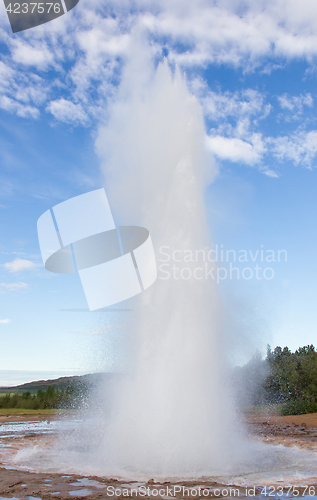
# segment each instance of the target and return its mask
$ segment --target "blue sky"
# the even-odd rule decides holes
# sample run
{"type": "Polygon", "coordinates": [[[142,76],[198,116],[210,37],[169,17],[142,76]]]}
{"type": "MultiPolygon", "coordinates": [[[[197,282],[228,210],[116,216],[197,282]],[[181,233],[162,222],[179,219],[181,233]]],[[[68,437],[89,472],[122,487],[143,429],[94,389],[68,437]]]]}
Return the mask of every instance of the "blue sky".
{"type": "MultiPolygon", "coordinates": [[[[316,260],[317,125],[316,116],[317,6],[314,1],[283,0],[255,2],[235,0],[203,1],[163,0],[159,2],[143,0],[110,2],[81,0],[71,12],[45,25],[13,35],[2,3],[0,9],[0,211],[1,228],[0,255],[0,385],[26,379],[25,371],[38,371],[44,376],[117,369],[122,361],[121,348],[127,340],[125,326],[134,311],[93,313],[62,311],[87,307],[78,276],[49,274],[42,265],[36,230],[36,221],[43,212],[60,202],[104,185],[95,143],[98,127],[107,117],[109,103],[115,99],[123,68],[130,56],[132,37],[141,32],[147,41],[153,59],[157,63],[166,57],[172,68],[177,64],[185,75],[190,89],[202,106],[206,127],[206,147],[217,161],[218,175],[207,189],[205,200],[212,240],[221,248],[239,251],[285,250],[288,260],[264,265],[274,270],[273,279],[227,280],[221,282],[220,291],[232,317],[232,328],[240,331],[246,358],[258,348],[264,352],[266,344],[288,346],[293,349],[310,343],[317,344],[315,293],[316,289],[316,260]]],[[[120,306],[133,309],[133,301],[120,306]]],[[[239,267],[255,267],[249,261],[239,267]]]]}

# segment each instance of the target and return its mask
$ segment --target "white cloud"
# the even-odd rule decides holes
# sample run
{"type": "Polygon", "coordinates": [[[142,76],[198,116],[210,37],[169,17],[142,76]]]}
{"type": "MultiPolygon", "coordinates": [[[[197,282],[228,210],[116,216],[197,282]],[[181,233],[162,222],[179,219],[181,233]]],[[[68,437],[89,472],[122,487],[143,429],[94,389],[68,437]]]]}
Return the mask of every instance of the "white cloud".
{"type": "Polygon", "coordinates": [[[29,285],[26,283],[22,282],[19,282],[15,283],[0,283],[0,293],[13,292],[25,290],[29,285]]]}
{"type": "Polygon", "coordinates": [[[278,100],[282,108],[285,109],[292,111],[295,109],[297,109],[302,112],[304,106],[312,107],[314,102],[312,97],[310,93],[308,93],[304,95],[300,94],[300,96],[290,96],[286,94],[281,95],[283,96],[278,96],[278,100]]]}
{"type": "Polygon", "coordinates": [[[37,108],[30,106],[24,105],[4,95],[3,95],[1,96],[0,97],[0,108],[10,112],[11,113],[15,113],[19,116],[25,118],[31,117],[32,118],[38,118],[40,114],[39,110],[37,108]]]}
{"type": "Polygon", "coordinates": [[[267,143],[270,147],[270,149],[273,154],[279,161],[290,160],[296,165],[301,165],[310,168],[317,154],[317,130],[313,130],[308,132],[300,130],[288,136],[273,138],[268,138],[267,143]]]}
{"type": "Polygon", "coordinates": [[[51,50],[50,51],[45,42],[42,39],[40,44],[36,43],[36,39],[33,41],[34,45],[28,44],[18,38],[13,38],[11,41],[11,52],[13,61],[22,65],[27,66],[34,66],[39,69],[46,69],[49,65],[53,63],[54,59],[54,55],[51,50]]]}
{"type": "Polygon", "coordinates": [[[219,159],[242,163],[252,166],[258,166],[260,171],[265,175],[278,178],[279,174],[275,170],[262,166],[265,156],[272,156],[281,161],[289,160],[295,164],[311,168],[317,155],[317,131],[304,131],[303,127],[314,121],[314,116],[307,115],[305,108],[312,109],[314,104],[314,99],[310,93],[290,96],[286,94],[277,97],[284,114],[277,117],[289,120],[300,119],[302,114],[302,124],[297,131],[286,136],[265,137],[258,131],[262,121],[273,109],[271,104],[266,101],[265,95],[248,88],[238,92],[225,92],[210,90],[205,82],[198,78],[189,81],[190,87],[201,103],[206,116],[215,127],[210,129],[206,147],[215,154],[219,159]]]}
{"type": "Polygon", "coordinates": [[[208,88],[206,83],[196,78],[189,82],[191,90],[198,98],[203,108],[204,114],[214,126],[209,132],[209,139],[207,139],[207,147],[219,158],[236,162],[240,162],[250,165],[260,164],[264,155],[267,151],[265,140],[258,131],[260,121],[268,116],[272,108],[271,104],[266,102],[265,96],[259,92],[249,88],[234,92],[229,92],[213,91],[208,88]]]}
{"type": "Polygon", "coordinates": [[[26,259],[17,258],[10,262],[3,264],[4,268],[11,273],[14,273],[26,270],[33,269],[38,266],[37,265],[37,264],[31,261],[26,259]]]}
{"type": "MultiPolygon", "coordinates": [[[[169,61],[176,62],[184,69],[204,68],[210,63],[242,68],[245,73],[260,67],[262,71],[271,71],[293,59],[305,59],[313,68],[317,57],[317,3],[313,0],[229,0],[219,0],[215,3],[208,0],[135,0],[133,12],[127,0],[110,0],[105,4],[96,0],[80,2],[70,15],[66,15],[54,21],[54,31],[45,25],[39,30],[30,30],[18,38],[9,36],[4,28],[0,30],[0,40],[10,51],[10,56],[3,55],[0,64],[0,108],[23,117],[38,118],[42,107],[57,120],[75,125],[87,125],[100,116],[108,100],[112,100],[121,77],[121,69],[133,48],[133,39],[139,36],[148,44],[151,57],[161,58],[163,46],[167,51],[169,61]]],[[[233,92],[210,89],[202,79],[196,78],[188,83],[201,104],[205,115],[214,128],[209,131],[208,148],[221,159],[253,166],[257,164],[265,175],[273,177],[278,175],[274,170],[261,166],[266,155],[272,155],[281,162],[287,159],[294,163],[311,167],[316,156],[316,131],[298,131],[285,136],[264,138],[259,132],[259,123],[272,111],[272,104],[267,101],[267,96],[254,88],[233,92]]],[[[313,106],[314,100],[311,94],[292,95],[284,94],[277,97],[283,119],[302,119],[313,106]]]]}
{"type": "Polygon", "coordinates": [[[260,118],[263,114],[267,115],[270,111],[270,107],[267,107],[264,95],[257,91],[249,88],[234,92],[223,92],[219,91],[217,92],[209,89],[206,82],[205,82],[200,79],[196,78],[188,83],[191,89],[191,90],[198,98],[203,108],[205,116],[214,121],[218,121],[232,117],[239,119],[256,116],[260,118]]]}
{"type": "Polygon", "coordinates": [[[11,61],[4,62],[0,61],[0,108],[24,118],[32,118],[37,119],[41,113],[38,108],[46,101],[50,85],[38,75],[35,74],[30,71],[24,73],[23,69],[19,71],[10,67],[9,64],[11,61]]]}
{"type": "MultiPolygon", "coordinates": [[[[242,68],[247,71],[259,66],[266,67],[269,59],[276,63],[282,58],[304,58],[313,63],[317,55],[317,3],[310,0],[299,1],[291,0],[267,0],[263,1],[238,0],[234,1],[222,0],[215,2],[208,0],[183,1],[177,0],[135,0],[133,13],[130,4],[124,0],[109,1],[106,6],[93,0],[81,3],[71,13],[54,21],[54,31],[45,25],[39,30],[29,30],[22,38],[9,37],[4,29],[0,31],[0,40],[10,49],[11,57],[4,56],[0,70],[0,85],[8,90],[7,96],[22,102],[34,102],[38,106],[50,99],[47,110],[61,120],[85,124],[87,115],[93,116],[100,107],[100,100],[112,95],[114,86],[120,77],[120,69],[131,47],[131,38],[141,31],[149,38],[152,55],[161,56],[163,46],[167,49],[169,60],[178,62],[183,68],[204,67],[209,63],[215,62],[242,68]],[[48,95],[60,87],[65,90],[64,100],[74,105],[61,109],[60,95],[48,95]],[[32,95],[31,77],[37,72],[43,80],[32,95]],[[13,80],[19,91],[11,95],[8,83],[13,80]],[[24,80],[18,78],[27,66],[29,72],[24,74],[24,80]],[[73,106],[82,105],[74,111],[73,106]],[[53,77],[48,68],[55,72],[53,77]],[[94,95],[92,100],[91,93],[92,87],[94,95]]],[[[249,98],[235,99],[244,116],[259,112],[262,97],[254,91],[254,95],[249,98]]],[[[216,102],[212,93],[206,97],[205,107],[208,113],[229,113],[228,106],[235,104],[224,97],[216,102]]],[[[35,113],[28,110],[29,116],[36,117],[35,113]]],[[[13,106],[7,106],[8,111],[13,112],[13,106]]],[[[16,107],[15,112],[23,112],[16,107]]],[[[308,101],[301,104],[309,105],[308,101]]]]}
{"type": "Polygon", "coordinates": [[[11,320],[9,319],[0,319],[0,324],[7,324],[11,322],[11,320]]]}
{"type": "Polygon", "coordinates": [[[147,17],[146,24],[149,29],[169,38],[172,51],[171,57],[179,63],[189,65],[216,62],[251,68],[260,64],[264,57],[301,57],[311,58],[317,51],[316,40],[316,5],[311,2],[300,2],[303,9],[300,16],[297,15],[298,8],[293,1],[278,0],[253,1],[232,1],[220,0],[212,5],[206,0],[198,0],[191,5],[191,9],[188,3],[186,8],[177,1],[162,4],[157,15],[152,14],[147,17]],[[186,44],[188,50],[180,52],[176,42],[186,44]]]}
{"type": "Polygon", "coordinates": [[[251,166],[260,163],[265,149],[264,145],[260,137],[255,134],[251,143],[235,137],[231,138],[220,136],[207,137],[207,148],[214,154],[221,159],[236,162],[241,162],[251,166]]]}
{"type": "Polygon", "coordinates": [[[266,168],[261,172],[265,175],[272,178],[279,178],[279,174],[273,170],[271,169],[266,168]]]}
{"type": "Polygon", "coordinates": [[[237,137],[229,137],[218,135],[207,136],[206,141],[207,148],[221,160],[227,160],[234,162],[243,163],[250,166],[258,166],[260,171],[264,174],[271,177],[279,177],[279,174],[275,171],[262,165],[264,159],[267,155],[271,155],[276,158],[279,162],[290,161],[296,166],[300,166],[308,168],[312,168],[317,155],[317,130],[308,131],[298,130],[288,136],[270,137],[263,138],[261,134],[251,134],[246,133],[244,139],[237,137]]]}
{"type": "Polygon", "coordinates": [[[88,118],[81,105],[82,104],[74,104],[73,102],[63,99],[65,98],[61,98],[55,101],[51,101],[47,107],[47,111],[48,111],[58,120],[68,123],[74,123],[78,122],[83,124],[87,122],[88,118]]]}
{"type": "Polygon", "coordinates": [[[8,87],[14,75],[14,70],[7,65],[0,61],[0,88],[1,90],[8,87]]]}
{"type": "Polygon", "coordinates": [[[24,80],[24,85],[16,85],[14,92],[14,98],[19,101],[25,103],[31,102],[38,106],[42,104],[46,101],[49,91],[47,85],[39,77],[39,79],[34,75],[29,74],[27,79],[24,80]]]}
{"type": "Polygon", "coordinates": [[[85,53],[87,58],[92,59],[98,59],[103,54],[110,58],[112,56],[118,56],[126,53],[130,42],[130,35],[125,33],[120,34],[120,29],[117,21],[113,18],[101,20],[94,29],[79,31],[76,38],[80,49],[85,53]]]}

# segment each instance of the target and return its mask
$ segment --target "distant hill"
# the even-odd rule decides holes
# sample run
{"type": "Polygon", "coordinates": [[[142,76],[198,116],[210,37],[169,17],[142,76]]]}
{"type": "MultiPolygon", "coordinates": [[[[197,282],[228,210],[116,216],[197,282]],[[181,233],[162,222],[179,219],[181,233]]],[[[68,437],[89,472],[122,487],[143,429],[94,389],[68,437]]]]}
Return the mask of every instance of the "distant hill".
{"type": "Polygon", "coordinates": [[[32,393],[36,393],[39,389],[46,390],[49,386],[53,386],[57,390],[63,390],[70,386],[78,388],[84,387],[87,388],[98,385],[103,381],[110,382],[119,375],[112,373],[95,373],[80,376],[62,377],[55,379],[43,380],[35,381],[28,383],[23,384],[12,387],[0,387],[0,393],[15,393],[17,392],[22,393],[28,391],[32,393]]]}

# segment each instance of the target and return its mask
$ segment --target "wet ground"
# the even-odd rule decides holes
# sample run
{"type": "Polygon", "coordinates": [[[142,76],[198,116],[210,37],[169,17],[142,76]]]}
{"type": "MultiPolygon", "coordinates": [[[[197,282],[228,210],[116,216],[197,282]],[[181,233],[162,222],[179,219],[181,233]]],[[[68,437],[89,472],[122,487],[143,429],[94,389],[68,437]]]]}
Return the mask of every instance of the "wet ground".
{"type": "MultiPolygon", "coordinates": [[[[150,481],[146,483],[119,481],[115,479],[107,479],[93,476],[85,477],[74,475],[44,474],[0,469],[0,497],[32,500],[36,498],[46,499],[73,499],[86,497],[92,500],[108,498],[153,498],[157,497],[166,499],[179,498],[209,498],[218,497],[229,496],[231,487],[222,485],[212,481],[186,481],[174,483],[167,482],[157,483],[150,481]]],[[[235,487],[235,497],[245,497],[246,489],[242,487],[235,487]]],[[[260,489],[256,489],[256,494],[260,494],[260,489]]]]}
{"type": "Polygon", "coordinates": [[[18,467],[14,460],[17,452],[32,447],[38,448],[43,452],[49,448],[54,436],[61,429],[74,424],[75,420],[69,421],[69,417],[59,416],[53,415],[9,415],[0,417],[0,499],[24,500],[47,499],[74,499],[85,498],[93,500],[109,498],[118,499],[129,498],[152,499],[157,497],[165,499],[180,498],[219,498],[232,497],[239,498],[252,497],[258,500],[264,498],[289,498],[300,497],[311,500],[317,497],[317,414],[292,417],[281,417],[273,415],[251,414],[246,415],[249,432],[255,440],[267,443],[294,449],[306,450],[316,461],[316,469],[311,471],[305,479],[294,471],[292,481],[275,479],[273,483],[259,479],[260,475],[250,475],[244,482],[240,480],[240,486],[235,486],[227,481],[223,483],[206,478],[201,478],[196,481],[165,481],[157,483],[153,478],[147,482],[126,481],[118,479],[68,473],[37,472],[28,470],[21,470],[21,463],[18,467]]]}
{"type": "Polygon", "coordinates": [[[293,446],[317,452],[317,413],[304,415],[288,416],[283,417],[278,415],[252,414],[246,416],[249,433],[259,438],[265,442],[275,444],[281,444],[288,447],[293,446]]]}

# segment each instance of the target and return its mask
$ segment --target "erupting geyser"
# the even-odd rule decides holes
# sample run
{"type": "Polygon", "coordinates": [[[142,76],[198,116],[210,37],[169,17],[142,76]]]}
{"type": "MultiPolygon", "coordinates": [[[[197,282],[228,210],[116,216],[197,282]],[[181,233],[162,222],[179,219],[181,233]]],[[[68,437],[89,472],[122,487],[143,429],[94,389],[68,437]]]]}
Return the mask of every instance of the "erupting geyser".
{"type": "MultiPolygon", "coordinates": [[[[99,449],[99,457],[111,473],[140,473],[159,476],[200,475],[227,467],[233,454],[235,429],[234,417],[224,378],[223,363],[218,340],[218,302],[216,284],[210,280],[192,277],[188,279],[175,279],[159,274],[159,278],[154,285],[140,296],[137,306],[136,338],[132,374],[116,388],[111,415],[103,425],[99,449]]],[[[141,58],[127,66],[118,98],[112,107],[110,121],[98,131],[97,148],[103,162],[106,187],[116,217],[122,217],[131,224],[143,224],[150,229],[160,268],[160,247],[167,253],[205,248],[210,244],[204,206],[204,189],[208,176],[210,181],[215,174],[216,169],[213,159],[206,157],[204,142],[205,133],[202,112],[197,100],[189,94],[185,83],[178,70],[172,75],[167,63],[160,64],[156,71],[147,68],[152,66],[141,58]]]]}
{"type": "MultiPolygon", "coordinates": [[[[105,186],[116,223],[148,227],[151,234],[158,265],[158,278],[152,286],[133,299],[136,311],[133,324],[126,325],[133,340],[128,358],[127,375],[116,380],[110,390],[106,384],[100,388],[92,411],[82,422],[76,422],[74,431],[58,440],[53,450],[46,454],[49,470],[138,478],[222,476],[236,470],[246,450],[229,395],[225,365],[221,350],[218,292],[216,283],[195,273],[195,263],[189,261],[185,265],[193,271],[182,280],[159,272],[163,257],[183,254],[210,246],[204,203],[204,188],[217,172],[213,158],[207,155],[204,143],[205,135],[202,111],[196,99],[189,94],[185,81],[177,69],[173,75],[166,61],[154,69],[149,58],[137,47],[126,69],[116,100],[111,106],[107,124],[100,127],[96,144],[105,177],[105,186]],[[100,412],[100,399],[105,410],[100,412]]],[[[34,465],[39,458],[35,449],[31,453],[34,465]]],[[[46,468],[41,452],[40,467],[46,468]]]]}
{"type": "Polygon", "coordinates": [[[195,98],[189,94],[184,80],[176,69],[174,76],[165,62],[154,71],[151,61],[139,46],[130,48],[134,55],[126,67],[116,100],[110,107],[107,123],[98,130],[97,147],[105,177],[105,186],[116,223],[147,227],[151,234],[158,265],[158,279],[152,286],[131,300],[136,311],[126,328],[130,342],[125,376],[118,377],[110,387],[105,383],[96,389],[96,400],[82,421],[59,421],[60,436],[50,448],[32,447],[21,449],[13,459],[16,464],[39,470],[137,479],[162,478],[195,478],[206,476],[227,484],[270,484],[315,476],[316,454],[300,450],[254,442],[246,438],[238,423],[228,389],[225,361],[222,352],[220,309],[216,282],[194,273],[195,264],[189,260],[186,265],[193,272],[183,274],[183,280],[161,271],[161,264],[173,265],[168,256],[177,256],[210,246],[204,206],[204,187],[217,172],[213,159],[207,157],[204,145],[205,133],[202,112],[195,98]]]}

